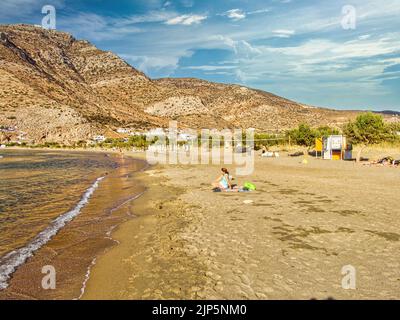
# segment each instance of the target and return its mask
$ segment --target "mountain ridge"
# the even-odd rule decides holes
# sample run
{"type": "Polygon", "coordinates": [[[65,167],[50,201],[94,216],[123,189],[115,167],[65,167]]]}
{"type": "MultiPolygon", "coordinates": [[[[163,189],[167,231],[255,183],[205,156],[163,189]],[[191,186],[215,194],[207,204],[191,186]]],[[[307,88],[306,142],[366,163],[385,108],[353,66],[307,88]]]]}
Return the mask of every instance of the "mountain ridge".
{"type": "Polygon", "coordinates": [[[313,126],[324,125],[339,126],[356,116],[358,111],[343,111],[319,108],[298,103],[278,96],[268,92],[235,84],[222,84],[194,78],[173,78],[151,79],[111,52],[100,50],[85,40],[78,40],[68,33],[48,30],[29,25],[0,25],[0,125],[16,127],[19,131],[24,132],[28,140],[36,143],[45,141],[64,142],[87,140],[109,128],[128,127],[138,130],[145,130],[158,127],[167,127],[170,120],[177,120],[182,128],[254,128],[259,131],[278,132],[291,128],[302,122],[306,122],[313,126]]]}

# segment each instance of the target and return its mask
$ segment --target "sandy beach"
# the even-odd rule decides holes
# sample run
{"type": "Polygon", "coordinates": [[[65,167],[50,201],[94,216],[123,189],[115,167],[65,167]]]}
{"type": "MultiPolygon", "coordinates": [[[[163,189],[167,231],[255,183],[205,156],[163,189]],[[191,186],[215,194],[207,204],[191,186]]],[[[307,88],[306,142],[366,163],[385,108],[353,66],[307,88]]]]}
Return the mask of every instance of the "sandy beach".
{"type": "MultiPolygon", "coordinates": [[[[129,161],[108,177],[107,183],[101,185],[79,216],[70,223],[13,274],[9,289],[0,292],[0,299],[328,299],[398,299],[400,284],[398,252],[400,248],[399,217],[400,213],[397,202],[397,189],[400,172],[398,167],[369,166],[343,161],[327,161],[307,157],[308,164],[301,163],[304,157],[291,158],[281,151],[281,158],[271,159],[256,157],[254,174],[244,177],[236,177],[237,183],[252,182],[257,186],[257,191],[245,193],[212,193],[210,183],[219,175],[220,165],[154,165],[143,172],[145,153],[125,152],[124,157],[137,159],[135,166],[129,161]],[[57,290],[43,290],[40,285],[42,277],[41,266],[50,264],[58,268],[57,290]],[[356,290],[342,289],[342,267],[352,265],[356,271],[356,290]]],[[[375,159],[388,154],[400,159],[399,149],[371,149],[363,155],[375,159]]],[[[230,165],[229,169],[233,174],[235,167],[230,165]]]]}
{"type": "MultiPolygon", "coordinates": [[[[111,236],[120,243],[98,258],[92,270],[82,299],[352,299],[398,299],[400,295],[399,252],[400,246],[398,193],[399,169],[390,167],[369,167],[351,162],[329,161],[308,158],[308,164],[301,164],[302,158],[290,158],[284,155],[278,159],[256,158],[255,171],[250,177],[238,177],[239,184],[248,181],[255,183],[258,191],[250,193],[212,193],[209,185],[219,173],[219,166],[184,165],[166,166],[158,165],[136,177],[147,187],[147,192],[133,203],[132,209],[136,217],[121,225],[111,236]],[[356,290],[342,289],[342,267],[352,265],[356,271],[356,290]]],[[[389,151],[369,150],[366,156],[377,157],[389,151]]],[[[400,158],[400,151],[393,149],[391,154],[400,158]]]]}

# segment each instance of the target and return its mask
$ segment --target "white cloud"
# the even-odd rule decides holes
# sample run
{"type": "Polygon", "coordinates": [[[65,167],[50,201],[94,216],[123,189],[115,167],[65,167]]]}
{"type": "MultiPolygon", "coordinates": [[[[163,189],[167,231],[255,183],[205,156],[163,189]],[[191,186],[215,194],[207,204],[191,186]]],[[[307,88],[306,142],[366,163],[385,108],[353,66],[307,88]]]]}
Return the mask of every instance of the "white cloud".
{"type": "Polygon", "coordinates": [[[334,46],[331,50],[335,58],[364,58],[371,57],[388,54],[400,51],[400,43],[394,39],[390,38],[384,38],[374,41],[349,41],[343,44],[334,46]]]}
{"type": "Polygon", "coordinates": [[[200,66],[192,66],[184,67],[184,69],[194,70],[209,71],[227,70],[235,69],[237,67],[235,66],[221,66],[207,65],[204,65],[200,66]]]}
{"type": "Polygon", "coordinates": [[[276,37],[287,38],[288,38],[294,35],[295,33],[295,31],[293,30],[280,29],[276,30],[273,30],[273,32],[276,37]]]}
{"type": "Polygon", "coordinates": [[[194,4],[194,0],[180,0],[180,1],[183,6],[188,8],[193,7],[194,4]]]}
{"type": "Polygon", "coordinates": [[[227,76],[232,75],[232,72],[220,71],[205,71],[204,74],[207,75],[223,75],[227,76]]]}
{"type": "Polygon", "coordinates": [[[372,35],[362,35],[361,37],[360,35],[358,39],[361,40],[366,40],[372,37],[370,36],[372,35]]]}
{"type": "Polygon", "coordinates": [[[258,76],[254,76],[254,74],[249,73],[244,69],[246,68],[238,68],[237,70],[236,68],[235,75],[236,79],[241,83],[245,84],[248,83],[253,80],[257,80],[258,78],[258,76]]]}
{"type": "Polygon", "coordinates": [[[267,13],[271,11],[270,9],[266,8],[265,9],[261,9],[253,11],[250,11],[246,13],[249,15],[258,14],[267,13]]]}
{"type": "Polygon", "coordinates": [[[220,16],[225,16],[234,21],[239,21],[244,19],[249,15],[255,15],[270,12],[270,9],[264,8],[266,9],[261,9],[247,12],[241,9],[235,8],[237,9],[232,9],[225,12],[221,14],[217,14],[220,16]]]}
{"type": "Polygon", "coordinates": [[[266,47],[263,49],[267,52],[278,53],[290,56],[300,56],[309,57],[314,55],[318,55],[322,52],[326,52],[330,50],[336,46],[336,44],[328,40],[321,39],[317,40],[312,40],[308,41],[302,45],[290,47],[266,47]]]}
{"type": "Polygon", "coordinates": [[[147,23],[156,22],[164,22],[177,15],[173,12],[161,11],[151,11],[147,13],[142,15],[133,15],[123,19],[118,19],[120,20],[120,24],[126,24],[124,25],[131,24],[147,23]]]}
{"type": "Polygon", "coordinates": [[[139,70],[147,74],[151,70],[166,70],[167,73],[171,73],[178,67],[179,57],[171,56],[160,57],[154,56],[138,56],[126,54],[120,54],[120,57],[128,61],[133,65],[139,70]]]}
{"type": "Polygon", "coordinates": [[[372,0],[368,1],[363,1],[359,0],[362,2],[358,4],[356,2],[355,6],[357,10],[357,15],[359,19],[367,19],[379,17],[398,16],[400,12],[400,6],[398,0],[388,0],[382,1],[378,3],[372,0]]]}
{"type": "Polygon", "coordinates": [[[291,81],[295,78],[298,83],[312,83],[314,90],[319,87],[326,89],[331,87],[333,93],[341,87],[350,93],[356,89],[365,92],[379,91],[381,80],[373,78],[383,73],[387,66],[399,62],[394,58],[385,58],[384,55],[400,52],[400,42],[394,40],[399,38],[397,34],[379,40],[371,39],[349,41],[344,43],[325,39],[310,40],[298,46],[286,47],[275,47],[263,46],[256,48],[263,52],[255,59],[242,61],[241,69],[246,75],[261,78],[266,78],[259,70],[268,70],[267,78],[275,83],[291,81]],[[318,79],[324,80],[319,83],[318,79]]]}
{"type": "Polygon", "coordinates": [[[333,41],[321,39],[317,40],[310,40],[300,46],[290,47],[282,47],[278,48],[270,47],[265,47],[265,50],[272,52],[277,52],[285,55],[294,56],[302,56],[309,59],[308,62],[318,63],[323,62],[333,61],[341,59],[368,58],[400,51],[400,42],[391,37],[383,38],[379,40],[372,40],[368,41],[364,40],[359,41],[359,40],[350,41],[343,43],[338,43],[333,41]]]}
{"type": "Polygon", "coordinates": [[[170,25],[187,25],[187,26],[195,24],[200,24],[202,21],[207,19],[207,16],[205,15],[196,15],[192,14],[190,15],[183,15],[172,18],[166,21],[165,24],[170,25]]]}
{"type": "Polygon", "coordinates": [[[246,18],[246,13],[240,9],[232,9],[228,11],[223,15],[225,15],[229,18],[235,21],[238,21],[246,18]]]}
{"type": "Polygon", "coordinates": [[[223,42],[225,45],[233,49],[234,53],[240,57],[249,58],[255,55],[260,54],[261,54],[261,51],[257,48],[251,45],[251,44],[244,40],[233,40],[232,38],[221,35],[217,35],[219,36],[212,37],[212,39],[223,42]]]}
{"type": "Polygon", "coordinates": [[[237,69],[235,73],[236,79],[240,81],[242,83],[246,83],[247,81],[248,80],[246,75],[242,70],[238,69],[237,69]]]}

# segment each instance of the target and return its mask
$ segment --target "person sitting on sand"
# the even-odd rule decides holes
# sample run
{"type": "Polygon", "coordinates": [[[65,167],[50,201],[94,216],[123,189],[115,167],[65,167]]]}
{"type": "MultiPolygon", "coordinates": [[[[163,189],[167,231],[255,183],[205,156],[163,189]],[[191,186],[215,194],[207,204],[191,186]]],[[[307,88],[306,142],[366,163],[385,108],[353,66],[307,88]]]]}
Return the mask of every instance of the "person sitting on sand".
{"type": "Polygon", "coordinates": [[[222,175],[215,180],[212,185],[214,188],[218,188],[222,190],[227,190],[232,189],[232,186],[230,182],[230,177],[229,172],[226,168],[222,168],[221,171],[222,171],[222,175]]]}
{"type": "Polygon", "coordinates": [[[262,147],[262,154],[264,154],[268,152],[269,152],[269,150],[264,144],[262,147]]]}

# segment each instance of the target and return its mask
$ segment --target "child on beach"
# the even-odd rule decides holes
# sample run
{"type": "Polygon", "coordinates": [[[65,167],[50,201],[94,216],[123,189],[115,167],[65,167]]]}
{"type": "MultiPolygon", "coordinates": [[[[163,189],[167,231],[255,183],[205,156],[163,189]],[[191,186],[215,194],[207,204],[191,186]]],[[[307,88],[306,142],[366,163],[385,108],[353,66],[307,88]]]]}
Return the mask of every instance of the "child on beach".
{"type": "Polygon", "coordinates": [[[220,189],[222,191],[239,191],[239,187],[238,189],[237,185],[232,185],[231,182],[231,177],[228,170],[226,168],[222,168],[221,171],[222,171],[222,175],[217,178],[212,184],[215,190],[218,189],[220,189]]]}

